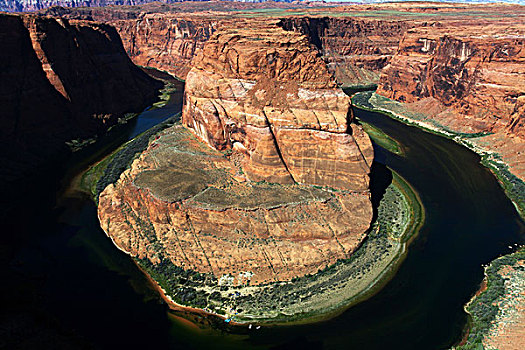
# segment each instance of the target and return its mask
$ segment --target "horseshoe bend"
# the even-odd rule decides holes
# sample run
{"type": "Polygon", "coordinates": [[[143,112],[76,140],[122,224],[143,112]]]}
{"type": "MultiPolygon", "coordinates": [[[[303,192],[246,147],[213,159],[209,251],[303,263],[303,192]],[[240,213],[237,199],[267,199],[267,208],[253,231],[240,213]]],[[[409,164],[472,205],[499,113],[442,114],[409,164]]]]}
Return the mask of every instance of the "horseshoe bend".
{"type": "Polygon", "coordinates": [[[363,4],[301,1],[136,1],[0,0],[0,14],[0,120],[2,127],[0,185],[3,227],[0,244],[4,282],[1,292],[0,342],[10,348],[172,348],[183,344],[192,348],[210,348],[521,349],[525,319],[525,224],[525,6],[517,4],[475,4],[443,2],[390,2],[362,0],[363,4]]]}

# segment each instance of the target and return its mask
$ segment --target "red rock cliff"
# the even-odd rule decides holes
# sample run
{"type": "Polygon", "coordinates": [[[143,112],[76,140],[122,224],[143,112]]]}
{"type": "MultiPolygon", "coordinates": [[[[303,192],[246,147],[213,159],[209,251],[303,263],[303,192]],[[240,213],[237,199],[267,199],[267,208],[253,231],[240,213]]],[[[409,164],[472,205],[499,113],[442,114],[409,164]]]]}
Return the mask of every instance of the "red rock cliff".
{"type": "Polygon", "coordinates": [[[286,29],[298,31],[306,35],[313,44],[321,51],[330,71],[334,74],[338,83],[346,85],[378,83],[380,72],[397,50],[398,44],[407,29],[417,24],[413,21],[395,19],[391,20],[354,18],[318,17],[289,17],[282,19],[281,26],[286,29]]]}
{"type": "Polygon", "coordinates": [[[433,28],[420,28],[409,30],[399,45],[399,50],[383,73],[377,93],[396,100],[409,103],[426,98],[432,98],[457,113],[454,121],[450,121],[452,128],[466,126],[470,127],[472,132],[485,131],[512,130],[515,135],[525,137],[522,96],[525,95],[525,33],[524,28],[510,25],[505,27],[475,26],[464,28],[453,27],[433,28]]]}
{"type": "Polygon", "coordinates": [[[184,79],[191,67],[189,62],[200,51],[215,29],[217,21],[205,17],[193,19],[185,19],[179,15],[165,14],[145,14],[138,19],[130,20],[121,20],[112,22],[122,38],[124,46],[128,54],[135,63],[139,65],[152,67],[166,71],[180,78],[184,79]]]}
{"type": "Polygon", "coordinates": [[[525,179],[525,163],[522,158],[525,153],[525,28],[521,24],[502,20],[501,22],[489,22],[483,25],[470,24],[466,25],[451,24],[437,28],[417,28],[409,30],[400,43],[398,52],[392,59],[390,65],[383,70],[377,94],[405,103],[405,107],[422,115],[429,121],[443,130],[462,134],[491,133],[491,135],[478,138],[470,138],[469,142],[483,152],[496,152],[509,167],[510,171],[521,179],[525,179]]]}
{"type": "Polygon", "coordinates": [[[249,178],[256,181],[263,180],[282,183],[302,183],[363,191],[368,188],[368,176],[373,152],[368,138],[359,127],[353,124],[349,98],[338,88],[317,51],[313,49],[305,36],[293,31],[285,31],[274,24],[266,25],[254,21],[243,24],[226,25],[206,43],[204,50],[193,62],[193,68],[187,75],[185,106],[183,112],[183,122],[212,147],[219,150],[232,149],[243,156],[242,166],[249,178]]]}

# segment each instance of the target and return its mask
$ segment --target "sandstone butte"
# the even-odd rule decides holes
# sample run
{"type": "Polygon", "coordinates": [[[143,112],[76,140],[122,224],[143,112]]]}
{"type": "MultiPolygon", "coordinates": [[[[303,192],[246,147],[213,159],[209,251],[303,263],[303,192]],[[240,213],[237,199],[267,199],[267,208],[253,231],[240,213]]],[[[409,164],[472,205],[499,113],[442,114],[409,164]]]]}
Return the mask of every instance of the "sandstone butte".
{"type": "Polygon", "coordinates": [[[114,28],[108,25],[94,22],[51,18],[33,15],[10,15],[0,14],[0,104],[0,156],[2,160],[1,183],[6,186],[6,181],[13,181],[64,150],[66,141],[77,138],[88,138],[117,123],[119,118],[130,112],[138,112],[153,102],[156,97],[155,89],[163,86],[133,64],[124,50],[118,34],[114,28]]]}
{"type": "Polygon", "coordinates": [[[373,148],[367,135],[353,122],[350,99],[337,86],[315,47],[301,33],[283,30],[276,21],[251,20],[233,25],[223,24],[211,37],[193,62],[187,77],[182,122],[158,136],[114,185],[110,185],[100,194],[98,212],[102,227],[117,246],[131,255],[156,263],[167,258],[177,266],[222,278],[231,275],[238,284],[247,278],[253,285],[273,281],[282,281],[313,273],[350,255],[365,237],[372,218],[368,176],[373,158],[373,148]]]}

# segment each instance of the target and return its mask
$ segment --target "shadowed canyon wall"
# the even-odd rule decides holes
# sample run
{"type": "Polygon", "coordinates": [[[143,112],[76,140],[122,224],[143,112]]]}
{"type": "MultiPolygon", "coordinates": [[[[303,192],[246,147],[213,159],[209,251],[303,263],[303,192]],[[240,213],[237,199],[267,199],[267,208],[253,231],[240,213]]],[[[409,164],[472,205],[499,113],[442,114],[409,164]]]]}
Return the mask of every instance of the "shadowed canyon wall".
{"type": "Polygon", "coordinates": [[[329,69],[341,85],[364,85],[378,83],[380,71],[387,65],[391,57],[396,53],[399,41],[408,28],[415,26],[415,22],[396,20],[374,20],[358,18],[310,17],[289,17],[282,20],[281,25],[284,29],[298,31],[306,35],[311,43],[321,51],[329,69]]]}
{"type": "Polygon", "coordinates": [[[126,55],[117,32],[109,25],[90,22],[72,21],[33,16],[0,15],[0,116],[0,133],[3,164],[1,178],[14,179],[22,172],[27,171],[65,147],[63,142],[76,138],[86,138],[106,129],[126,113],[140,111],[155,99],[159,82],[149,77],[132,63],[126,55]]]}

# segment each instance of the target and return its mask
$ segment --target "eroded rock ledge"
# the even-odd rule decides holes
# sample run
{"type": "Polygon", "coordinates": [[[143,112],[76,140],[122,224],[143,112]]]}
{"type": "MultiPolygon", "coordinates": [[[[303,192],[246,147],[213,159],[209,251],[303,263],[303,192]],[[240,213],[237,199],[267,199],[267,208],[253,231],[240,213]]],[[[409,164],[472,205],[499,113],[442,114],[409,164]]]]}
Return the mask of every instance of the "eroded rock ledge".
{"type": "Polygon", "coordinates": [[[183,269],[202,273],[207,284],[255,285],[312,274],[349,256],[363,240],[372,218],[372,209],[368,187],[370,166],[373,159],[373,150],[370,140],[360,127],[352,123],[350,100],[335,84],[319,54],[303,34],[283,30],[274,23],[250,22],[244,26],[236,23],[236,28],[224,26],[207,42],[201,54],[195,60],[187,79],[183,124],[172,127],[157,137],[115,184],[107,187],[99,196],[99,216],[102,227],[119,247],[131,255],[158,264],[170,263],[183,269]]]}

